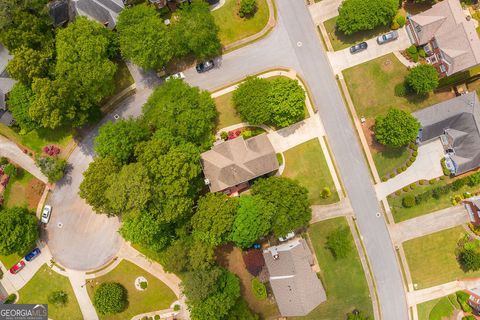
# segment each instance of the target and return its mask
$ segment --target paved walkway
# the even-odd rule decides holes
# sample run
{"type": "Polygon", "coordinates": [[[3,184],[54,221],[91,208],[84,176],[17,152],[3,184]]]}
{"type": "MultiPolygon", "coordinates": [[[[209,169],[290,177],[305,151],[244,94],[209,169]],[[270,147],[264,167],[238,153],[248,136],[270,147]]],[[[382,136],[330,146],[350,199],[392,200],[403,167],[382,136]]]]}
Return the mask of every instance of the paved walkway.
{"type": "Polygon", "coordinates": [[[399,34],[399,38],[397,40],[381,45],[377,44],[376,38],[367,40],[368,48],[364,51],[355,54],[351,54],[348,48],[333,52],[327,52],[327,56],[332,67],[334,74],[338,74],[341,71],[348,68],[377,58],[396,51],[403,50],[410,46],[411,42],[404,27],[397,30],[399,34]]]}
{"type": "Polygon", "coordinates": [[[418,154],[415,162],[405,171],[391,179],[374,186],[379,199],[383,199],[390,194],[410,184],[423,179],[428,180],[444,175],[441,166],[440,161],[444,154],[444,150],[440,140],[438,139],[423,145],[418,148],[418,154]]]}
{"type": "Polygon", "coordinates": [[[310,222],[312,224],[319,221],[326,220],[337,217],[342,216],[353,216],[353,209],[351,208],[349,200],[345,198],[340,201],[334,204],[326,205],[314,205],[310,208],[312,208],[312,218],[310,222]]]}
{"type": "Polygon", "coordinates": [[[318,117],[311,117],[306,119],[291,126],[269,133],[268,132],[268,137],[274,148],[275,152],[284,152],[300,144],[315,138],[319,136],[319,132],[323,137],[324,132],[318,117]]]}
{"type": "Polygon", "coordinates": [[[395,244],[399,244],[408,240],[423,236],[464,224],[469,222],[469,217],[464,205],[457,205],[459,206],[452,207],[404,221],[400,223],[389,225],[389,228],[392,240],[395,244]]]}
{"type": "Polygon", "coordinates": [[[428,301],[446,296],[460,290],[471,289],[480,286],[480,278],[472,278],[470,279],[458,280],[436,286],[407,293],[407,301],[410,306],[422,303],[428,301]]]}
{"type": "Polygon", "coordinates": [[[323,0],[309,6],[308,8],[313,21],[315,25],[317,25],[325,21],[337,16],[339,15],[338,8],[343,0],[323,0]]]}
{"type": "Polygon", "coordinates": [[[67,274],[78,302],[84,319],[91,320],[97,320],[98,316],[90,298],[87,291],[87,286],[86,282],[85,273],[80,271],[66,270],[67,274]]]}
{"type": "Polygon", "coordinates": [[[23,152],[17,145],[6,138],[0,135],[0,156],[6,157],[8,158],[30,173],[38,179],[45,183],[48,183],[48,180],[46,176],[42,174],[40,170],[36,165],[33,159],[23,152]]]}

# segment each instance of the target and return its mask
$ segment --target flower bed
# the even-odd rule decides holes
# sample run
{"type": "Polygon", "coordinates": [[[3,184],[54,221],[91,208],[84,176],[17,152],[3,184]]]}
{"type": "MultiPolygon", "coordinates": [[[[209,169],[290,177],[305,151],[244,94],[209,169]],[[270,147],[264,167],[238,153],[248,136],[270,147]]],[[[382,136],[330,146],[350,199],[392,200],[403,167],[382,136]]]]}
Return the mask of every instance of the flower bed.
{"type": "Polygon", "coordinates": [[[414,143],[410,143],[408,147],[409,157],[407,161],[401,166],[398,167],[388,175],[383,176],[381,179],[384,182],[407,170],[407,168],[411,166],[416,159],[416,158],[418,154],[418,147],[419,146],[414,143]]]}
{"type": "Polygon", "coordinates": [[[265,130],[261,128],[257,127],[253,127],[249,126],[250,127],[246,127],[233,130],[226,132],[221,132],[221,138],[224,140],[231,140],[241,136],[245,139],[248,139],[263,133],[265,132],[265,130]]]}

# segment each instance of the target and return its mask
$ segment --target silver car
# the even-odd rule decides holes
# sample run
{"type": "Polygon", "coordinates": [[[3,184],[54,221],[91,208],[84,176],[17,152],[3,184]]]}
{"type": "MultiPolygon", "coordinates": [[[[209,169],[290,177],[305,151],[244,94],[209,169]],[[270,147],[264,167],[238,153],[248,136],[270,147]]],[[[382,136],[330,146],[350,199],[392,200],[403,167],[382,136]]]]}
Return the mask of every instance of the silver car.
{"type": "Polygon", "coordinates": [[[183,72],[179,72],[174,74],[173,74],[165,78],[166,81],[173,79],[184,79],[185,77],[184,73],[183,72]]]}
{"type": "Polygon", "coordinates": [[[378,37],[377,39],[377,43],[380,44],[384,44],[395,40],[398,39],[399,35],[397,31],[392,31],[378,37]]]}
{"type": "Polygon", "coordinates": [[[42,212],[41,218],[41,222],[47,224],[49,221],[51,215],[52,207],[49,205],[45,205],[42,212]]]}

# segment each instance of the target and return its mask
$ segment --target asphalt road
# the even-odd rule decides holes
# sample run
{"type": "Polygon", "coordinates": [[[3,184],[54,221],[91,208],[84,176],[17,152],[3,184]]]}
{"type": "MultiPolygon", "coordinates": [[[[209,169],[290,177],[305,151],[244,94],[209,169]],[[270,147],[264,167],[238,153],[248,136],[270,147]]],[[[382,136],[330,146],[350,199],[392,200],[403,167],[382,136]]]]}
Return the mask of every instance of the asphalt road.
{"type": "Polygon", "coordinates": [[[202,75],[198,75],[192,70],[186,72],[186,80],[192,84],[207,89],[214,89],[233,81],[239,80],[248,75],[276,66],[292,67],[303,76],[311,90],[315,104],[319,110],[319,114],[323,123],[344,184],[356,216],[359,229],[370,261],[376,284],[383,319],[394,320],[408,320],[408,309],[400,270],[396,259],[395,252],[382,214],[377,216],[381,210],[353,127],[326,55],[304,2],[299,0],[277,0],[279,24],[270,36],[258,42],[223,56],[220,67],[202,75]]]}

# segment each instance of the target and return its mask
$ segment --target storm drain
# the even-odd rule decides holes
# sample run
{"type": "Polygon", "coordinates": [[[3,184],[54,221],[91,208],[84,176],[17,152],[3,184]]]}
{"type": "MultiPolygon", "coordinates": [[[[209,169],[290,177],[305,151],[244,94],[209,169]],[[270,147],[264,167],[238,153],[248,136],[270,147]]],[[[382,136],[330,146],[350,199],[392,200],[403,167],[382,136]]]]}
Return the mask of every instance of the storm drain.
{"type": "Polygon", "coordinates": [[[58,224],[57,222],[57,226],[58,228],[62,228],[63,227],[63,223],[59,222],[58,224]]]}

